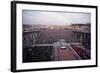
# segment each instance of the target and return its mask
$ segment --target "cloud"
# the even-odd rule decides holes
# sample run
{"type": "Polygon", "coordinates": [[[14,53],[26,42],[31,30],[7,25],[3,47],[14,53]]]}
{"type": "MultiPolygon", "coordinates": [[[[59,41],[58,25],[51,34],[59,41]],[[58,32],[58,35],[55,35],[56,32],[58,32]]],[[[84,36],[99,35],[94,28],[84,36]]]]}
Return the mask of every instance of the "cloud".
{"type": "Polygon", "coordinates": [[[37,11],[23,10],[23,15],[22,13],[23,17],[23,24],[41,24],[50,25],[48,24],[53,25],[63,25],[75,23],[90,23],[91,22],[90,18],[91,19],[90,15],[91,16],[89,13],[79,13],[65,12],[57,12],[43,11],[37,11]]]}

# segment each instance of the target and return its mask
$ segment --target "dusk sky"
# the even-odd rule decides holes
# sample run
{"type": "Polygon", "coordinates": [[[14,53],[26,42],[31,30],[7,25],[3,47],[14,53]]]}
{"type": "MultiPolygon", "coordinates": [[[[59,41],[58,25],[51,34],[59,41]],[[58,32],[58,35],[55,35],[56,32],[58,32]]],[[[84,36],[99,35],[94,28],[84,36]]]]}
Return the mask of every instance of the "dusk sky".
{"type": "Polygon", "coordinates": [[[85,24],[86,23],[90,23],[91,21],[91,14],[87,13],[80,13],[66,12],[57,12],[43,11],[37,11],[27,10],[23,10],[22,18],[23,16],[22,23],[25,24],[38,24],[53,25],[64,25],[77,23],[81,23],[85,24]]]}

